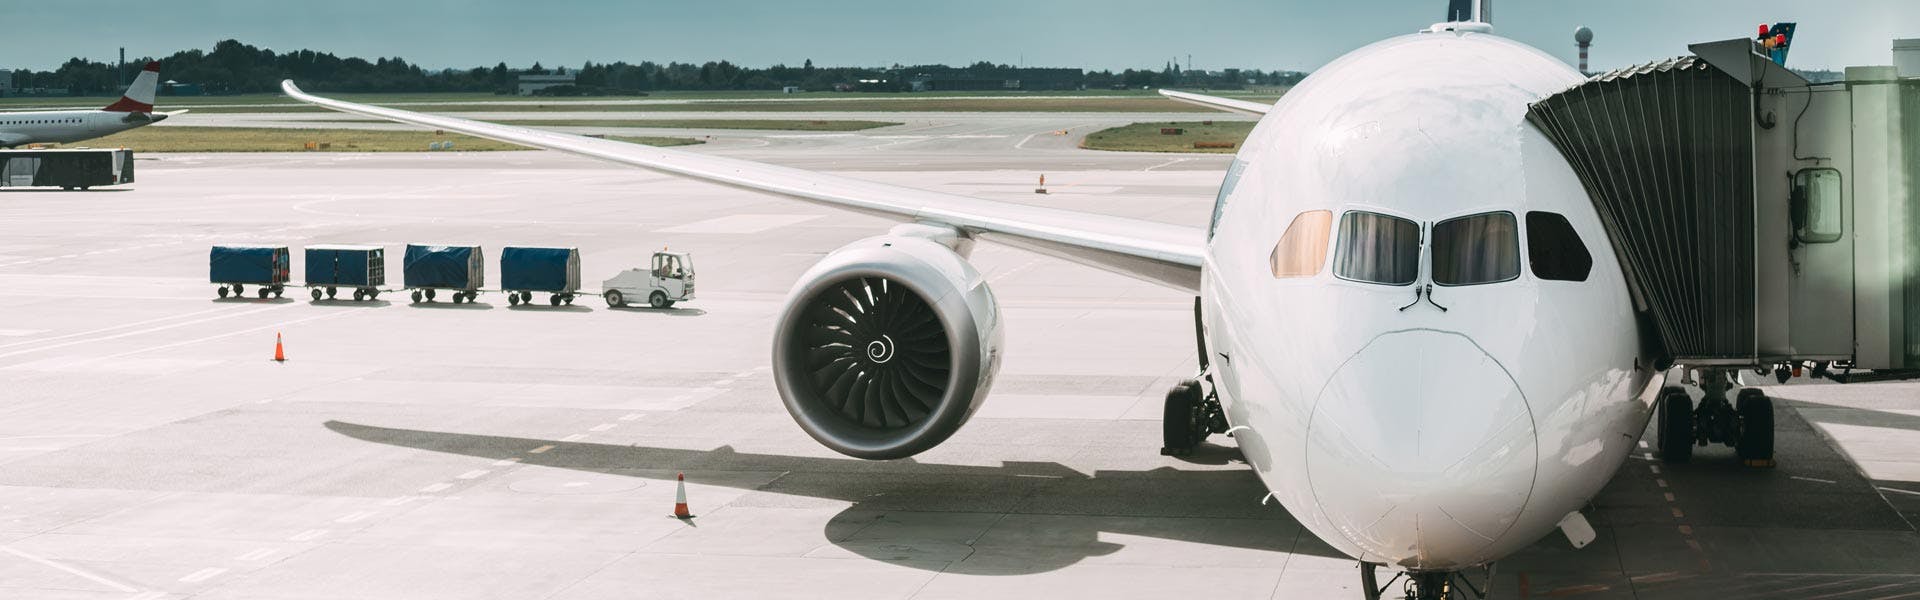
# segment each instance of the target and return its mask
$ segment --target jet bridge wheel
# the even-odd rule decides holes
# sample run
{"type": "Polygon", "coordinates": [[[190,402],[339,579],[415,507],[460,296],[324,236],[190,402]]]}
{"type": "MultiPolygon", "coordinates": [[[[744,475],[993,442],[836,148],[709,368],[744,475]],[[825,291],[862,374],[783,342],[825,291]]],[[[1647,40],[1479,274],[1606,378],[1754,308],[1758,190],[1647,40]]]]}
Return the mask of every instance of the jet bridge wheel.
{"type": "Polygon", "coordinates": [[[1665,463],[1684,463],[1690,460],[1695,440],[1693,403],[1691,398],[1684,389],[1676,386],[1670,386],[1662,389],[1659,400],[1659,414],[1658,425],[1660,454],[1665,463]]]}
{"type": "Polygon", "coordinates": [[[1774,467],[1774,425],[1771,399],[1760,389],[1746,388],[1739,391],[1736,402],[1736,410],[1739,416],[1740,432],[1735,445],[1737,454],[1748,467],[1774,467]]]}

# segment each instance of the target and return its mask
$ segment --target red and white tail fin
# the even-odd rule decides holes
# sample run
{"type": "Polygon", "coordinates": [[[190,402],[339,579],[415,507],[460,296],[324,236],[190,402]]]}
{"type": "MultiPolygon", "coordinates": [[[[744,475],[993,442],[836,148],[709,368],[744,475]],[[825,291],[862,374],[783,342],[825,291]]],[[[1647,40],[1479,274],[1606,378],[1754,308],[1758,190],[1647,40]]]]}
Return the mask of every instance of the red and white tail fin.
{"type": "Polygon", "coordinates": [[[147,113],[153,112],[159,73],[159,61],[153,61],[148,63],[131,84],[121,99],[107,106],[103,110],[112,112],[147,113]]]}

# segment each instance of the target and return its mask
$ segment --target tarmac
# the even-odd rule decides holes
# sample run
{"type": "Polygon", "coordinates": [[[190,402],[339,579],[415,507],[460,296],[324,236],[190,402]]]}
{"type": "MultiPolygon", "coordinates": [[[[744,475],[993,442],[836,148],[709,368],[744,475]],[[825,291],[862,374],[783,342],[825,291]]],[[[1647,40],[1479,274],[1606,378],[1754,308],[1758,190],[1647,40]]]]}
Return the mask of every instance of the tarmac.
{"type": "MultiPolygon", "coordinates": [[[[0,190],[0,596],[41,599],[822,598],[1070,597],[1359,598],[1357,570],[1273,504],[1226,437],[1183,459],[1158,455],[1162,394],[1194,371],[1190,298],[1140,282],[999,246],[980,245],[973,258],[1004,304],[1006,342],[1002,373],[982,411],[948,443],[910,460],[865,463],[817,446],[785,415],[769,373],[771,330],[784,296],[801,272],[833,248],[886,230],[887,221],[547,152],[161,155],[143,157],[131,187],[85,192],[0,190]],[[579,246],[587,289],[663,247],[693,253],[698,297],[668,310],[611,309],[596,299],[510,308],[498,292],[469,305],[411,304],[398,292],[371,302],[309,301],[302,288],[277,299],[217,299],[205,275],[210,244],[384,244],[394,254],[407,242],[483,244],[493,283],[501,245],[579,246]],[[672,519],[675,474],[685,473],[694,520],[672,519]],[[287,362],[271,362],[275,334],[285,336],[287,362]]],[[[1557,533],[1497,566],[1496,598],[1920,598],[1920,383],[1836,384],[1799,381],[1769,389],[1777,398],[1779,468],[1743,469],[1727,447],[1703,448],[1687,466],[1636,454],[1587,510],[1600,538],[1577,552],[1557,533]]],[[[827,137],[731,131],[699,150],[997,199],[1203,225],[1227,157],[1089,152],[1072,148],[1078,134],[1112,116],[1069,115],[968,118],[912,115],[904,126],[827,137]],[[1032,193],[1043,172],[1051,194],[1032,193]]]]}

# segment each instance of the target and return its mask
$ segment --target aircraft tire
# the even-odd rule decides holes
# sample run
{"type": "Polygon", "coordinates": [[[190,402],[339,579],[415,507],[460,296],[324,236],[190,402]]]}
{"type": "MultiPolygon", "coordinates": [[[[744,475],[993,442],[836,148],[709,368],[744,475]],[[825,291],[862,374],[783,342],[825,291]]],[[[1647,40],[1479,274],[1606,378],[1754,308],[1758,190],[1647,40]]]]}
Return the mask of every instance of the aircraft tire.
{"type": "Polygon", "coordinates": [[[1163,415],[1163,442],[1162,455],[1183,455],[1189,452],[1204,439],[1206,430],[1197,417],[1203,399],[1198,384],[1192,381],[1184,381],[1170,389],[1165,399],[1163,415]]]}
{"type": "Polygon", "coordinates": [[[1736,401],[1736,410],[1739,415],[1741,427],[1741,433],[1736,446],[1737,453],[1744,462],[1763,461],[1770,463],[1774,456],[1774,423],[1771,399],[1760,389],[1748,388],[1740,391],[1736,401]]]}
{"type": "Polygon", "coordinates": [[[1669,463],[1684,463],[1690,461],[1694,443],[1693,402],[1683,388],[1669,387],[1662,390],[1659,403],[1659,445],[1663,461],[1669,463]]]}

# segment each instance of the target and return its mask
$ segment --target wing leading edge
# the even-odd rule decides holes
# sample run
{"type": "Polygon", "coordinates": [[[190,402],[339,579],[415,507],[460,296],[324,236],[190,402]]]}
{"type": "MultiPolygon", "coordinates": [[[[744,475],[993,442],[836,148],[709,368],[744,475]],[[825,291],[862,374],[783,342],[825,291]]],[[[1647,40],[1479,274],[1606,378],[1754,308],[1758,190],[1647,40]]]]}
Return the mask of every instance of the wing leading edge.
{"type": "Polygon", "coordinates": [[[1167,98],[1182,102],[1233,113],[1252,115],[1263,115],[1272,109],[1273,105],[1256,102],[1161,89],[1159,93],[1167,98]]]}
{"type": "Polygon", "coordinates": [[[958,228],[980,238],[1030,250],[1193,293],[1198,291],[1205,233],[1199,228],[990,200],[892,185],[737,159],[414,112],[341,101],[307,94],[288,79],[281,87],[292,98],[329,109],[579,155],[907,222],[936,223],[958,228]]]}

